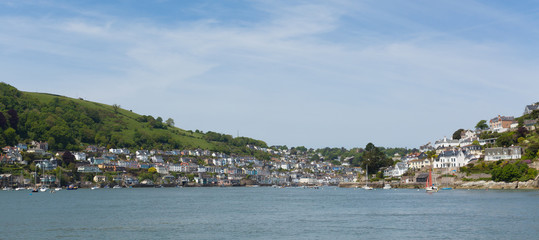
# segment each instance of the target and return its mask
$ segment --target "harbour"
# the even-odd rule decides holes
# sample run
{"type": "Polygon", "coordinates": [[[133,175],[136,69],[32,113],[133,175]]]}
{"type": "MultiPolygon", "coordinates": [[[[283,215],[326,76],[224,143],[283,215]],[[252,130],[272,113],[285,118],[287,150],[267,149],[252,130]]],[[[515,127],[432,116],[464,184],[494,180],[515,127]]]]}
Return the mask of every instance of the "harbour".
{"type": "Polygon", "coordinates": [[[395,189],[367,191],[362,189],[329,187],[309,188],[240,187],[236,188],[166,188],[80,189],[76,191],[60,191],[53,194],[44,192],[34,193],[27,191],[1,191],[0,197],[4,207],[0,224],[3,239],[29,239],[34,238],[57,239],[86,239],[90,238],[127,239],[350,239],[422,239],[426,238],[443,239],[534,239],[539,233],[535,225],[539,218],[539,190],[451,190],[428,194],[424,190],[408,189],[395,189]]]}

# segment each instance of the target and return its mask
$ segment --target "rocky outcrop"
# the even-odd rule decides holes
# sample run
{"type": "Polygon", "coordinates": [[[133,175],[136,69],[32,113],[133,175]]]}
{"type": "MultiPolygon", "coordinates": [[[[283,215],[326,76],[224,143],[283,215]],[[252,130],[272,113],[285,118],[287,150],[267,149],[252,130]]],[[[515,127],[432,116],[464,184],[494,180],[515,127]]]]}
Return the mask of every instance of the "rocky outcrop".
{"type": "Polygon", "coordinates": [[[484,181],[462,182],[456,182],[456,188],[473,189],[536,189],[539,187],[537,181],[533,180],[530,180],[526,182],[510,182],[508,183],[504,182],[484,181]]]}

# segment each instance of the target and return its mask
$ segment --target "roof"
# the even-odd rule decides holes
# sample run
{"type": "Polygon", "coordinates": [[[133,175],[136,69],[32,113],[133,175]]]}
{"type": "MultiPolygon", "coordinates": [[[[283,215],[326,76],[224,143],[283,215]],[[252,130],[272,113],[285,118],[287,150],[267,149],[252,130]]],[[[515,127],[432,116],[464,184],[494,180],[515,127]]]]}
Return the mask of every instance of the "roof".
{"type": "Polygon", "coordinates": [[[458,152],[454,150],[448,150],[450,151],[445,151],[439,154],[439,157],[444,157],[457,156],[458,154],[458,152]]]}
{"type": "Polygon", "coordinates": [[[500,116],[496,117],[490,120],[490,122],[506,121],[514,121],[514,117],[512,116],[500,116]]]}

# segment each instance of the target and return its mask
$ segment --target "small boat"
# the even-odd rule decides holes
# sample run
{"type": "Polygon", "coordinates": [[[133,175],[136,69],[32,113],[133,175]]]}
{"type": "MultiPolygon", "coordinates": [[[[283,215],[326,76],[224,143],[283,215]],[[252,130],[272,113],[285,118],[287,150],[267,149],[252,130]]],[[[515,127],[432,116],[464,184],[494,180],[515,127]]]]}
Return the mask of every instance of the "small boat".
{"type": "Polygon", "coordinates": [[[1,190],[6,191],[8,191],[11,190],[7,187],[5,187],[1,190]]]}
{"type": "Polygon", "coordinates": [[[443,187],[445,188],[441,188],[441,190],[452,190],[452,187],[443,187]]]}
{"type": "Polygon", "coordinates": [[[385,184],[383,188],[383,189],[387,189],[385,190],[390,189],[392,188],[390,184],[385,184]]]}
{"type": "Polygon", "coordinates": [[[32,192],[38,192],[38,190],[39,189],[36,188],[32,189],[32,192]]]}
{"type": "Polygon", "coordinates": [[[71,185],[70,185],[65,189],[68,190],[77,190],[78,188],[78,187],[73,185],[72,183],[71,185]]]}
{"type": "Polygon", "coordinates": [[[48,191],[50,189],[45,186],[42,187],[41,188],[40,186],[39,191],[44,192],[48,191]]]}
{"type": "Polygon", "coordinates": [[[433,171],[429,170],[429,176],[428,176],[425,188],[426,192],[429,193],[438,192],[438,188],[436,187],[432,181],[432,172],[433,171]]]}
{"type": "Polygon", "coordinates": [[[112,188],[115,189],[120,189],[123,188],[119,185],[116,185],[112,188]]]}
{"type": "Polygon", "coordinates": [[[94,187],[91,187],[91,190],[99,189],[101,187],[96,186],[92,186],[94,187]]]}
{"type": "Polygon", "coordinates": [[[58,191],[59,191],[63,189],[60,187],[58,187],[53,190],[58,191]]]}
{"type": "Polygon", "coordinates": [[[17,187],[15,190],[15,191],[26,190],[26,188],[21,187],[17,187]]]}
{"type": "Polygon", "coordinates": [[[368,186],[368,164],[366,167],[366,181],[365,186],[361,187],[365,190],[373,190],[373,188],[368,186]]]}

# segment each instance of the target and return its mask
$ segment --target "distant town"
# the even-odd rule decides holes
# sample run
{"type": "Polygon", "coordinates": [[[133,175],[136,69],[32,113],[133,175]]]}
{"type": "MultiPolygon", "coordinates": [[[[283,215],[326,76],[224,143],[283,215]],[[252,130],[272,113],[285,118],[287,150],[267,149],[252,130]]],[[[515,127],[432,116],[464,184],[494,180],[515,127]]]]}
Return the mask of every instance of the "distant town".
{"type": "MultiPolygon", "coordinates": [[[[453,137],[442,137],[433,143],[428,143],[403,155],[396,153],[391,156],[392,164],[366,176],[366,169],[351,164],[353,157],[343,158],[339,156],[331,161],[325,161],[322,154],[311,149],[276,146],[265,148],[253,145],[246,145],[250,150],[264,152],[271,156],[271,160],[263,160],[250,156],[229,155],[202,149],[166,150],[155,149],[139,150],[88,145],[83,151],[74,152],[66,151],[50,151],[47,142],[36,141],[3,147],[0,162],[3,172],[0,176],[1,187],[5,190],[33,188],[45,186],[56,187],[76,186],[77,188],[106,187],[238,186],[319,186],[328,185],[350,187],[356,187],[368,184],[380,187],[389,183],[394,187],[415,187],[422,186],[426,180],[428,170],[432,170],[436,173],[437,184],[458,187],[473,187],[477,181],[487,182],[494,178],[492,174],[470,171],[476,163],[491,163],[509,160],[523,160],[524,151],[523,147],[513,144],[503,147],[496,144],[501,134],[525,131],[524,136],[517,140],[524,143],[527,134],[537,131],[537,119],[526,119],[518,121],[512,116],[495,116],[487,122],[479,122],[475,129],[471,130],[460,129],[453,137]]],[[[527,164],[531,174],[529,187],[537,188],[537,151],[532,159],[528,160],[527,164]]],[[[539,103],[525,106],[524,116],[538,111],[539,103]]]]}

